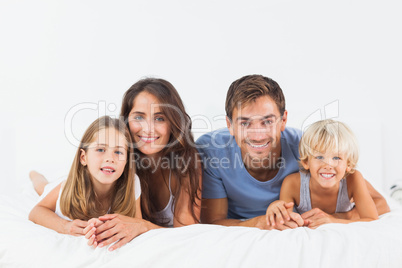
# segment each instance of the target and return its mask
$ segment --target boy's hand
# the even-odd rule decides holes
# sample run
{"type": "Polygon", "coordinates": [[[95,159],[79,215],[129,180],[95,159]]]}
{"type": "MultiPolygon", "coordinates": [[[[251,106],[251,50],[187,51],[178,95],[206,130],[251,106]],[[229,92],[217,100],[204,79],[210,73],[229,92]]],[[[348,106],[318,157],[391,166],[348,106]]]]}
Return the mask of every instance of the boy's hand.
{"type": "Polygon", "coordinates": [[[302,218],[300,214],[293,212],[293,208],[294,204],[292,201],[287,203],[281,200],[277,200],[271,204],[268,208],[266,217],[268,226],[272,226],[274,228],[279,230],[292,229],[306,225],[306,221],[302,218]]]}
{"type": "Polygon", "coordinates": [[[306,212],[301,215],[303,219],[308,227],[314,229],[320,226],[321,225],[328,223],[336,222],[336,220],[333,216],[326,213],[320,209],[319,208],[315,208],[311,210],[306,212]]]}
{"type": "Polygon", "coordinates": [[[290,217],[288,211],[289,208],[291,212],[293,208],[293,202],[285,203],[287,202],[280,200],[278,200],[271,203],[266,212],[266,217],[267,225],[274,227],[275,227],[276,223],[284,225],[285,221],[290,221],[290,217]]]}

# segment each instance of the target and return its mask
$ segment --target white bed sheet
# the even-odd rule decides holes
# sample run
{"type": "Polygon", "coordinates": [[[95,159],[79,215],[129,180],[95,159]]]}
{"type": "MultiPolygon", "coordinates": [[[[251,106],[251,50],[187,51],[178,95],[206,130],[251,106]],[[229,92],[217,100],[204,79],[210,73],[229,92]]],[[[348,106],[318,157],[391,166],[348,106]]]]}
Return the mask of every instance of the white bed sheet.
{"type": "Polygon", "coordinates": [[[367,223],[337,224],[327,224],[315,230],[304,228],[282,231],[268,231],[243,227],[226,227],[202,224],[179,228],[152,230],[136,238],[128,244],[113,252],[109,252],[106,248],[93,249],[86,245],[86,238],[64,235],[30,222],[27,218],[30,210],[39,198],[33,191],[28,189],[21,193],[0,195],[0,267],[116,267],[310,267],[402,267],[402,210],[394,208],[391,213],[383,215],[379,220],[367,223]]]}

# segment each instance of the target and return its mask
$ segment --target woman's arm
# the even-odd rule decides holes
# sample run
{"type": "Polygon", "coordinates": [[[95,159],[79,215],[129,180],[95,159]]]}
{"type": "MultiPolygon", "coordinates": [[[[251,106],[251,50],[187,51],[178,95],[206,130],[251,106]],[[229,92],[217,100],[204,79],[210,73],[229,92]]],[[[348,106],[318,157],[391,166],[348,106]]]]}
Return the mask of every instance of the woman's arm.
{"type": "MultiPolygon", "coordinates": [[[[201,210],[202,174],[201,164],[199,165],[197,171],[198,181],[199,183],[197,191],[195,200],[195,204],[190,201],[190,195],[187,191],[188,188],[184,184],[181,191],[179,200],[177,200],[177,204],[175,207],[174,218],[173,222],[174,220],[173,227],[180,227],[189,225],[199,223],[201,210]],[[192,216],[192,210],[193,210],[197,220],[192,216]]],[[[183,181],[188,181],[191,179],[188,177],[183,181]]]]}
{"type": "Polygon", "coordinates": [[[35,223],[54,230],[60,233],[73,235],[77,236],[79,235],[83,235],[83,229],[87,226],[87,222],[79,220],[69,221],[61,218],[55,213],[56,205],[62,183],[57,186],[36,205],[31,211],[29,215],[29,219],[35,223]]]}

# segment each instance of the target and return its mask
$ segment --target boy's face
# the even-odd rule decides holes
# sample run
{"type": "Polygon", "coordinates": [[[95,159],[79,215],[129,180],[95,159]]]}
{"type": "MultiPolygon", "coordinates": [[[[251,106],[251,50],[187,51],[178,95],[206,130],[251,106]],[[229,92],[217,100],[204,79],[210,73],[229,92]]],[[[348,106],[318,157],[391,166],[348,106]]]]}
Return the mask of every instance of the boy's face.
{"type": "Polygon", "coordinates": [[[318,184],[324,188],[328,188],[336,186],[340,180],[344,178],[346,173],[351,170],[350,166],[348,165],[347,156],[343,153],[336,150],[329,150],[325,153],[316,152],[305,161],[301,162],[304,168],[310,172],[311,178],[314,182],[318,184]]]}
{"type": "Polygon", "coordinates": [[[248,164],[250,160],[258,165],[258,163],[270,161],[274,157],[280,157],[281,149],[280,143],[281,133],[285,128],[287,120],[287,110],[281,118],[278,107],[271,97],[267,96],[261,96],[246,105],[235,107],[232,114],[232,123],[227,117],[227,125],[231,135],[235,137],[236,142],[241,150],[243,161],[248,164]]]}

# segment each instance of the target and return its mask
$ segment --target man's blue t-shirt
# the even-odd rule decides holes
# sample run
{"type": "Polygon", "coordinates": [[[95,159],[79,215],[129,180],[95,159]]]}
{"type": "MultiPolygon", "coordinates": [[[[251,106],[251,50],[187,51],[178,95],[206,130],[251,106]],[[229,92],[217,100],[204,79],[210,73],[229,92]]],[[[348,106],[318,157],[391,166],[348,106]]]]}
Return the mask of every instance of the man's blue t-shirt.
{"type": "Polygon", "coordinates": [[[202,197],[207,199],[228,198],[228,213],[227,217],[231,219],[247,219],[262,215],[265,215],[267,208],[272,201],[279,200],[280,188],[285,177],[288,175],[299,171],[298,161],[299,155],[298,150],[298,146],[301,136],[301,131],[293,128],[286,128],[281,134],[281,155],[282,159],[278,173],[273,179],[263,182],[257,180],[248,173],[242,160],[241,151],[236,142],[233,136],[230,135],[229,130],[225,128],[205,134],[198,139],[196,143],[204,165],[203,172],[203,182],[202,197]]]}

